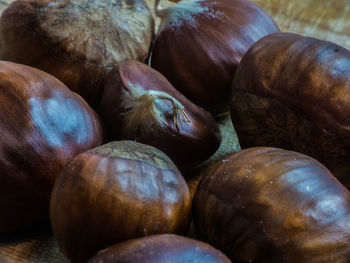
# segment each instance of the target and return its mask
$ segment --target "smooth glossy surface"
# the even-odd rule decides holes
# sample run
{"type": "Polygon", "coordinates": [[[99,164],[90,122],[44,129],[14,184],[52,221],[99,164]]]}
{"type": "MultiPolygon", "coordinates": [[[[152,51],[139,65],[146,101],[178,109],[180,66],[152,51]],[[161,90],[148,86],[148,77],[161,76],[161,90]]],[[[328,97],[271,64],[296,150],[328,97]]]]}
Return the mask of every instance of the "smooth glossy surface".
{"type": "Polygon", "coordinates": [[[177,235],[164,234],[162,235],[156,235],[135,239],[117,244],[101,251],[88,261],[88,263],[171,263],[192,263],[196,262],[205,263],[232,263],[224,254],[207,244],[200,241],[177,235]]]}
{"type": "Polygon", "coordinates": [[[101,102],[101,114],[111,132],[112,139],[131,139],[157,147],[169,156],[181,170],[186,170],[208,159],[219,147],[221,140],[221,135],[217,125],[210,113],[192,103],[174,88],[161,74],[145,64],[135,61],[129,61],[120,64],[107,80],[101,102]],[[181,107],[186,116],[179,110],[181,107]]]}
{"type": "Polygon", "coordinates": [[[102,132],[100,120],[90,107],[80,97],[73,93],[59,81],[50,75],[39,70],[27,66],[6,62],[0,62],[0,182],[0,209],[2,213],[0,217],[0,232],[13,230],[27,224],[31,223],[48,215],[48,203],[53,183],[60,169],[77,154],[81,152],[102,144],[102,132]]]}
{"type": "Polygon", "coordinates": [[[195,227],[200,238],[225,252],[233,261],[242,262],[276,262],[320,263],[324,262],[343,263],[350,261],[350,193],[327,169],[314,159],[299,153],[275,148],[263,147],[245,149],[236,153],[211,166],[204,174],[194,199],[195,227]]]}
{"type": "Polygon", "coordinates": [[[229,107],[230,88],[235,70],[243,55],[252,44],[261,38],[269,34],[279,32],[277,25],[264,11],[254,4],[245,0],[195,0],[193,1],[184,1],[165,9],[164,14],[151,56],[151,65],[160,72],[182,93],[192,101],[214,113],[226,111],[229,107]]]}
{"type": "Polygon", "coordinates": [[[64,254],[73,262],[84,262],[99,250],[119,242],[148,235],[166,233],[186,234],[190,220],[191,200],[189,190],[182,176],[170,159],[156,148],[131,141],[121,141],[107,144],[77,156],[59,175],[55,184],[51,200],[51,220],[54,234],[64,254]]]}
{"type": "Polygon", "coordinates": [[[233,86],[233,95],[231,107],[231,117],[239,138],[242,148],[254,146],[271,146],[294,150],[312,156],[328,167],[346,186],[350,186],[350,164],[349,160],[350,146],[350,51],[330,42],[288,33],[281,33],[268,36],[255,44],[244,57],[237,70],[233,86]]]}
{"type": "Polygon", "coordinates": [[[150,11],[143,0],[94,1],[84,0],[60,0],[56,1],[50,0],[35,0],[23,1],[13,2],[3,13],[0,20],[0,59],[26,64],[43,70],[57,77],[72,90],[78,93],[94,106],[99,102],[99,97],[101,93],[105,76],[114,66],[123,61],[132,59],[144,61],[147,57],[154,31],[154,22],[150,11]]]}

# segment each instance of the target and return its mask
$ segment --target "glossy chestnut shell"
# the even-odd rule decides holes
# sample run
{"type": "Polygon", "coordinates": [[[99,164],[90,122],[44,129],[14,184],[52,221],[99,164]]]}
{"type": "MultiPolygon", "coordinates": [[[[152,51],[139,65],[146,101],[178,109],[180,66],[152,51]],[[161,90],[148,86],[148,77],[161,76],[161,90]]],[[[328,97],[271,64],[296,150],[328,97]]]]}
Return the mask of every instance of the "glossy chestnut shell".
{"type": "Polygon", "coordinates": [[[116,243],[135,238],[155,234],[169,233],[186,234],[190,221],[191,199],[188,187],[183,177],[173,163],[164,153],[153,147],[132,141],[120,141],[109,143],[78,155],[69,165],[64,168],[56,180],[51,199],[51,221],[54,234],[64,254],[73,262],[85,262],[98,251],[116,243]]]}
{"type": "Polygon", "coordinates": [[[279,28],[270,16],[255,4],[245,0],[194,0],[192,1],[183,1],[160,12],[162,20],[151,55],[151,66],[160,72],[183,94],[193,102],[205,108],[214,114],[229,110],[231,85],[235,70],[242,57],[252,44],[266,35],[279,32],[279,28]]]}
{"type": "Polygon", "coordinates": [[[102,98],[100,108],[101,115],[114,139],[129,139],[151,145],[161,150],[171,158],[181,171],[187,170],[208,159],[219,147],[221,140],[221,134],[216,122],[210,113],[192,103],[174,88],[159,72],[140,62],[134,61],[128,61],[120,64],[107,79],[102,98]]]}
{"type": "Polygon", "coordinates": [[[2,211],[0,218],[0,232],[10,231],[48,216],[49,199],[54,181],[61,168],[77,154],[102,144],[102,130],[99,118],[81,97],[72,92],[58,80],[46,73],[30,67],[13,63],[0,61],[0,183],[0,211],[2,211]]]}
{"type": "Polygon", "coordinates": [[[233,124],[237,132],[241,148],[256,146],[271,146],[294,150],[312,156],[327,166],[338,179],[349,188],[350,184],[350,125],[350,51],[343,48],[333,43],[290,33],[281,33],[268,36],[255,44],[247,53],[242,60],[237,70],[233,86],[233,95],[231,107],[231,115],[233,124]]]}
{"type": "Polygon", "coordinates": [[[170,234],[164,234],[160,235],[153,235],[141,238],[131,240],[120,243],[105,249],[99,252],[92,258],[87,263],[139,263],[143,262],[162,263],[166,262],[179,263],[191,263],[195,262],[208,263],[231,263],[231,261],[221,252],[203,242],[182,236],[170,234]]]}
{"type": "Polygon", "coordinates": [[[149,9],[143,0],[119,0],[115,1],[89,0],[16,0],[2,14],[0,20],[0,59],[29,65],[45,71],[55,76],[75,92],[79,94],[88,101],[91,105],[96,106],[103,87],[103,83],[106,75],[114,66],[123,61],[133,59],[143,61],[147,59],[152,38],[154,34],[154,21],[149,9]]]}
{"type": "Polygon", "coordinates": [[[256,147],[243,150],[231,155],[210,167],[204,174],[194,198],[194,220],[198,237],[227,254],[233,262],[279,262],[318,263],[329,262],[341,263],[350,262],[350,193],[326,168],[314,159],[299,153],[275,148],[263,147],[256,147]]]}

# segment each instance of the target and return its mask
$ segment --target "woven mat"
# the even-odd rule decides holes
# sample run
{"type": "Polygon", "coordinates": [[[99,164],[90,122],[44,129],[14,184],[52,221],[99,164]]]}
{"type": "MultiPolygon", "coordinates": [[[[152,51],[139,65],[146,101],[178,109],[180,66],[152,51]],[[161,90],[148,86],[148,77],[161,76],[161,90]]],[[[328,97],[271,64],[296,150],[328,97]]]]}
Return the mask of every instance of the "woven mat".
{"type": "MultiPolygon", "coordinates": [[[[315,0],[252,0],[265,9],[278,23],[282,31],[294,32],[312,36],[332,41],[350,49],[350,0],[329,0],[325,1],[315,0]]],[[[0,263],[64,263],[68,262],[60,252],[57,243],[53,237],[48,222],[43,222],[24,230],[6,234],[0,234],[0,263]]],[[[221,146],[215,155],[208,161],[201,166],[192,171],[189,177],[188,181],[192,194],[199,180],[199,172],[210,163],[220,159],[233,152],[239,150],[239,145],[229,115],[225,115],[217,119],[223,138],[221,146]]],[[[0,14],[3,7],[13,0],[0,0],[0,14]]],[[[153,0],[145,0],[153,8],[153,0]]],[[[164,1],[163,6],[171,5],[168,1],[164,1]]],[[[158,18],[155,24],[159,24],[158,18]]]]}

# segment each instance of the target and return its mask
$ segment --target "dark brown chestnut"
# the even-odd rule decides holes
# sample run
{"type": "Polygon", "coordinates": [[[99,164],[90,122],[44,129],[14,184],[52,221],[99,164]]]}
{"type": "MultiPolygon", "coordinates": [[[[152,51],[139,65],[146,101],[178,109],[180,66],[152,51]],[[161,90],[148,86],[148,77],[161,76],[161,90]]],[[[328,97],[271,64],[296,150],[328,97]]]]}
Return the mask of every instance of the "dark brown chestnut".
{"type": "Polygon", "coordinates": [[[232,261],[241,262],[278,263],[282,262],[301,263],[341,263],[350,262],[350,193],[324,166],[314,159],[300,153],[275,148],[263,147],[244,149],[232,155],[211,166],[204,174],[194,198],[194,220],[197,233],[200,238],[226,253],[232,261]]]}
{"type": "Polygon", "coordinates": [[[119,0],[115,1],[89,0],[16,0],[2,14],[0,20],[0,59],[29,65],[45,71],[55,76],[71,89],[81,95],[91,104],[95,106],[99,100],[105,76],[114,66],[123,61],[133,59],[143,61],[147,59],[151,41],[154,34],[154,21],[151,13],[144,0],[119,0]]]}
{"type": "Polygon", "coordinates": [[[81,97],[72,92],[58,80],[46,73],[30,67],[13,63],[0,61],[0,183],[0,211],[2,211],[0,218],[0,232],[10,231],[48,216],[49,199],[54,181],[61,168],[77,154],[102,144],[102,130],[99,118],[81,97]]]}
{"type": "Polygon", "coordinates": [[[221,252],[203,242],[182,236],[171,234],[163,234],[161,235],[153,235],[141,238],[131,240],[120,243],[105,249],[99,252],[87,262],[90,263],[168,263],[191,263],[195,262],[206,263],[231,263],[231,261],[221,252]]]}
{"type": "Polygon", "coordinates": [[[318,160],[326,166],[345,186],[350,187],[350,84],[350,51],[343,48],[333,43],[290,33],[281,33],[268,36],[255,44],[246,54],[238,67],[234,81],[231,114],[233,124],[237,132],[241,148],[256,146],[270,146],[293,150],[306,154],[318,160]]]}
{"type": "Polygon", "coordinates": [[[114,139],[130,139],[156,147],[168,155],[182,171],[193,167],[213,155],[220,145],[221,135],[217,124],[210,114],[187,99],[174,88],[159,72],[140,62],[134,61],[128,61],[120,64],[107,80],[102,97],[100,108],[100,112],[114,139]]]}
{"type": "Polygon", "coordinates": [[[191,199],[188,187],[180,172],[173,163],[164,153],[153,147],[132,141],[121,141],[109,143],[78,155],[59,175],[54,186],[51,201],[51,219],[54,235],[57,239],[63,253],[73,262],[85,262],[99,250],[119,242],[148,235],[165,233],[186,234],[190,221],[191,199]]]}
{"type": "MultiPolygon", "coordinates": [[[[194,0],[190,1],[183,1],[160,11],[156,6],[157,14],[163,18],[155,42],[151,57],[151,65],[161,73],[183,94],[192,101],[215,114],[229,110],[231,85],[235,70],[242,57],[251,45],[261,38],[269,34],[279,32],[279,28],[269,15],[256,5],[246,0],[194,0]]],[[[156,5],[160,2],[156,0],[156,5]]]]}

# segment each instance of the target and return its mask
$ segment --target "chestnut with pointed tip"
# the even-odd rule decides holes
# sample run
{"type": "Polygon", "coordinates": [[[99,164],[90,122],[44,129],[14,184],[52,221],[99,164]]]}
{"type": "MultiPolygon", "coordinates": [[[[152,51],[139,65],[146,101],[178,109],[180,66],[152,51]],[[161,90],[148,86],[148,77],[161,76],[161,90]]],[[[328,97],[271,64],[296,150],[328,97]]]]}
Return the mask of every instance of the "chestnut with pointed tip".
{"type": "Polygon", "coordinates": [[[231,109],[232,121],[237,133],[242,148],[257,146],[270,146],[293,150],[306,154],[318,160],[326,166],[345,186],[350,187],[350,81],[350,51],[340,46],[330,42],[290,33],[280,33],[265,37],[252,46],[242,60],[237,70],[233,85],[231,109]]]}
{"type": "Polygon", "coordinates": [[[100,112],[114,139],[130,139],[157,147],[169,156],[181,170],[186,170],[208,159],[219,147],[221,140],[221,135],[217,123],[208,112],[192,103],[176,90],[159,72],[140,62],[134,61],[128,61],[120,64],[107,80],[102,97],[100,108],[100,112]]]}
{"type": "Polygon", "coordinates": [[[282,262],[301,263],[343,263],[350,262],[350,193],[326,168],[314,159],[300,153],[275,148],[263,147],[256,147],[243,150],[231,155],[211,166],[204,173],[194,198],[194,224],[199,238],[221,250],[234,262],[241,262],[278,263],[282,262]]]}
{"type": "Polygon", "coordinates": [[[144,0],[128,0],[108,1],[96,0],[92,1],[86,0],[15,0],[2,14],[0,20],[0,59],[29,65],[47,72],[55,76],[75,92],[79,94],[88,101],[91,105],[96,106],[98,102],[106,75],[114,66],[123,61],[132,59],[143,61],[147,59],[152,38],[154,34],[154,21],[151,13],[144,0]]]}
{"type": "Polygon", "coordinates": [[[0,183],[0,211],[2,211],[0,218],[0,232],[11,231],[48,216],[49,199],[54,181],[60,170],[77,154],[101,144],[103,139],[102,125],[99,118],[81,97],[73,93],[62,83],[49,74],[27,66],[13,63],[0,61],[0,183]]]}
{"type": "Polygon", "coordinates": [[[229,110],[231,85],[235,70],[242,57],[252,44],[261,38],[269,34],[279,32],[279,28],[270,16],[256,5],[246,0],[202,0],[182,1],[165,9],[158,9],[159,0],[155,1],[157,13],[162,19],[155,41],[151,56],[151,66],[161,73],[183,94],[195,103],[215,114],[229,110]]]}
{"type": "Polygon", "coordinates": [[[109,143],[79,155],[67,166],[62,170],[57,179],[52,193],[51,204],[51,221],[54,234],[63,253],[73,262],[84,262],[101,249],[119,242],[148,235],[165,233],[186,234],[190,223],[191,199],[188,187],[180,172],[173,163],[164,153],[153,147],[132,141],[119,141],[109,143]]]}
{"type": "Polygon", "coordinates": [[[164,263],[168,262],[175,263],[191,263],[195,262],[206,263],[232,263],[223,253],[203,242],[193,239],[177,235],[169,234],[163,234],[161,235],[153,235],[123,242],[107,248],[99,252],[87,262],[90,263],[164,263]]]}

